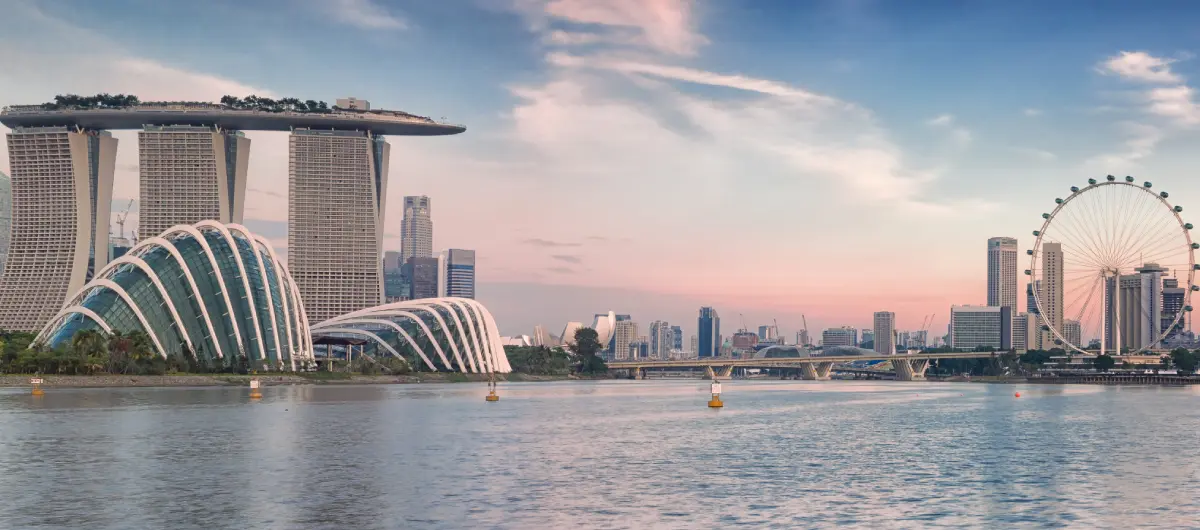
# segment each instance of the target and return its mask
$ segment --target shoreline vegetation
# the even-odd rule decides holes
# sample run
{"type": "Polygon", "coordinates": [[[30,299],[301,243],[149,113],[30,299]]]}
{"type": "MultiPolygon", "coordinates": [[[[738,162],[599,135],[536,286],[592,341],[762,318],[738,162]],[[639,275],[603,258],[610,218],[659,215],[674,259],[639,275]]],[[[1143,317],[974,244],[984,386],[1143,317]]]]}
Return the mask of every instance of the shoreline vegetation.
{"type": "MultiPolygon", "coordinates": [[[[426,373],[399,375],[366,375],[341,372],[314,372],[256,374],[255,375],[229,374],[202,374],[126,375],[114,374],[72,375],[0,374],[0,388],[29,387],[31,378],[38,377],[43,380],[42,388],[108,388],[141,387],[248,387],[251,378],[257,378],[263,386],[401,384],[456,383],[482,383],[488,381],[488,374],[426,373]]],[[[508,382],[540,382],[591,379],[572,376],[543,376],[514,373],[510,374],[497,374],[498,379],[508,382]]]]}

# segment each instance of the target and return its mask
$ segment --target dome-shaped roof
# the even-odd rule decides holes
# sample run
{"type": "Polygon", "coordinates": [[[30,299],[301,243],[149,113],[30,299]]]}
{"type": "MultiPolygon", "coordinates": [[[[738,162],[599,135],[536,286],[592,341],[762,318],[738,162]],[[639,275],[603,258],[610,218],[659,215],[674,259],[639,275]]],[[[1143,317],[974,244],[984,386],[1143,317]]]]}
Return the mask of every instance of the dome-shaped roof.
{"type": "Polygon", "coordinates": [[[231,366],[244,356],[248,366],[264,369],[296,369],[312,362],[312,346],[306,317],[295,283],[267,240],[252,234],[241,225],[205,221],[192,225],[178,225],[140,243],[99,271],[43,329],[37,338],[51,348],[70,340],[79,330],[145,332],[160,355],[193,356],[196,362],[214,367],[231,366]]]}

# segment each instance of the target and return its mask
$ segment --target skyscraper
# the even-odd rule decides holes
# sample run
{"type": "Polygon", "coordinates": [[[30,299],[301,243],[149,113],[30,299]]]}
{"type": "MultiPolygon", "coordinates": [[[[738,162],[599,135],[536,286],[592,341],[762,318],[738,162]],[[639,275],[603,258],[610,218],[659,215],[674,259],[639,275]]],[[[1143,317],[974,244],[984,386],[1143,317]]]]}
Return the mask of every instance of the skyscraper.
{"type": "Polygon", "coordinates": [[[430,198],[426,196],[405,196],[404,201],[404,213],[401,230],[401,247],[402,259],[406,262],[409,257],[432,257],[433,248],[432,237],[431,204],[430,198]]]}
{"type": "Polygon", "coordinates": [[[702,307],[699,312],[698,327],[698,347],[697,354],[699,358],[714,357],[719,355],[719,349],[721,345],[720,330],[720,320],[717,311],[711,307],[702,307]]]}
{"type": "Polygon", "coordinates": [[[874,351],[879,353],[888,354],[895,353],[896,349],[895,338],[895,312],[874,312],[874,351]]]}
{"type": "Polygon", "coordinates": [[[0,272],[2,272],[7,258],[10,241],[10,237],[12,213],[11,179],[5,174],[0,171],[0,272]]]}
{"type": "Polygon", "coordinates": [[[1042,282],[1040,279],[1026,284],[1027,309],[1027,313],[1034,315],[1038,315],[1038,309],[1036,303],[1034,292],[1036,288],[1040,294],[1042,282]]]}
{"type": "Polygon", "coordinates": [[[689,343],[689,352],[691,357],[696,357],[699,350],[698,343],[698,335],[691,335],[689,343]]]}
{"type": "Polygon", "coordinates": [[[1016,238],[1004,237],[995,237],[988,239],[987,272],[987,306],[1007,306],[1015,313],[1018,304],[1017,267],[1018,244],[1016,238]]]}
{"type": "Polygon", "coordinates": [[[660,359],[667,359],[673,346],[674,338],[673,330],[667,322],[661,321],[655,321],[650,324],[648,340],[649,342],[650,354],[653,358],[660,359]]]}
{"type": "Polygon", "coordinates": [[[805,346],[810,345],[810,339],[807,330],[803,329],[796,333],[796,346],[805,346]]]}
{"type": "Polygon", "coordinates": [[[683,351],[683,334],[681,326],[672,326],[671,329],[673,337],[672,346],[674,350],[679,351],[683,351]]]}
{"type": "Polygon", "coordinates": [[[1113,290],[1114,278],[1107,278],[1105,282],[1106,296],[1105,326],[1106,346],[1114,351],[1134,350],[1151,345],[1163,330],[1164,290],[1164,275],[1169,271],[1154,263],[1147,263],[1135,270],[1135,274],[1121,275],[1119,280],[1120,290],[1119,297],[1113,290]],[[1120,324],[1120,346],[1121,350],[1117,350],[1114,332],[1114,317],[1120,324]]]}
{"type": "Polygon", "coordinates": [[[758,337],[760,342],[766,342],[775,341],[778,337],[778,329],[773,325],[766,325],[758,327],[758,337]]]}
{"type": "Polygon", "coordinates": [[[1012,347],[1015,352],[1020,353],[1025,353],[1029,349],[1029,335],[1030,315],[1027,313],[1018,313],[1012,320],[1012,347]]]}
{"type": "Polygon", "coordinates": [[[612,351],[615,359],[620,360],[628,359],[630,351],[630,344],[636,341],[638,336],[638,327],[636,323],[630,320],[618,320],[614,326],[612,351]]]}
{"type": "Polygon", "coordinates": [[[175,225],[196,223],[206,220],[215,220],[225,223],[242,223],[244,208],[250,141],[239,131],[226,131],[210,126],[172,125],[145,125],[138,135],[139,148],[140,198],[138,213],[139,232],[142,239],[156,236],[175,225]]]}
{"type": "MultiPolygon", "coordinates": [[[[1062,333],[1063,316],[1064,312],[1063,305],[1064,258],[1060,243],[1042,243],[1042,285],[1039,293],[1044,312],[1041,316],[1046,325],[1062,333]]],[[[1043,346],[1054,343],[1054,335],[1049,332],[1043,332],[1041,342],[1043,346]]]]}
{"type": "Polygon", "coordinates": [[[475,299],[475,250],[450,249],[439,253],[439,292],[441,296],[446,296],[475,299]]]}
{"type": "Polygon", "coordinates": [[[309,322],[320,322],[346,313],[380,304],[385,299],[381,258],[388,165],[390,146],[383,138],[368,131],[350,131],[295,128],[289,138],[289,210],[288,257],[289,267],[305,305],[309,322]]]}
{"type": "Polygon", "coordinates": [[[1183,310],[1186,289],[1179,287],[1177,278],[1163,278],[1163,303],[1160,330],[1165,331],[1170,330],[1166,337],[1167,341],[1186,330],[1186,319],[1180,319],[1178,324],[1172,329],[1171,325],[1175,320],[1176,316],[1183,310]]]}
{"type": "Polygon", "coordinates": [[[414,257],[408,259],[404,269],[404,274],[410,285],[409,298],[413,300],[429,298],[435,298],[439,296],[439,259],[428,257],[414,257]]]}
{"type": "Polygon", "coordinates": [[[37,331],[54,317],[62,307],[90,278],[92,272],[109,262],[108,234],[117,141],[107,132],[60,126],[48,127],[14,127],[7,139],[10,161],[12,202],[11,237],[6,264],[0,277],[0,329],[15,331],[37,331]]]}

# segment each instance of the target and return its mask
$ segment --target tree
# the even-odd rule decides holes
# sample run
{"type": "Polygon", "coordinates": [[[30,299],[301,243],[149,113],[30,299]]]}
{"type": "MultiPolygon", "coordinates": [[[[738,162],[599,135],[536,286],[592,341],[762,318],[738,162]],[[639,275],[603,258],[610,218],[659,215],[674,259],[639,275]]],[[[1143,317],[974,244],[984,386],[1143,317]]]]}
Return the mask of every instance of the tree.
{"type": "Polygon", "coordinates": [[[607,372],[607,366],[604,362],[598,355],[602,348],[601,344],[598,340],[598,334],[593,328],[579,328],[575,334],[575,352],[579,357],[580,362],[578,370],[581,373],[594,374],[607,372]]]}
{"type": "Polygon", "coordinates": [[[1115,366],[1116,362],[1112,355],[1102,354],[1096,357],[1093,361],[1093,367],[1100,372],[1106,372],[1115,366]]]}
{"type": "Polygon", "coordinates": [[[1176,367],[1180,374],[1193,374],[1196,372],[1198,363],[1200,363],[1200,354],[1183,348],[1179,348],[1172,351],[1169,358],[1176,367]]]}

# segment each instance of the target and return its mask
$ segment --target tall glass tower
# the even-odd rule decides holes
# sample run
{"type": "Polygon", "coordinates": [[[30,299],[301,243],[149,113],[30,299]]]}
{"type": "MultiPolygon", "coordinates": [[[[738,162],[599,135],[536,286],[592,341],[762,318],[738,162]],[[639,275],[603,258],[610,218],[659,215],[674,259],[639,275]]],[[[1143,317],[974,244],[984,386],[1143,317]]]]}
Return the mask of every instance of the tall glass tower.
{"type": "Polygon", "coordinates": [[[401,260],[406,263],[408,259],[413,257],[422,258],[433,257],[431,206],[430,198],[426,196],[405,196],[404,201],[404,214],[401,232],[401,260]]]}
{"type": "Polygon", "coordinates": [[[702,358],[709,357],[715,357],[719,355],[721,338],[719,329],[720,325],[720,320],[717,311],[711,307],[702,307],[699,312],[698,327],[698,357],[702,358]]]}

